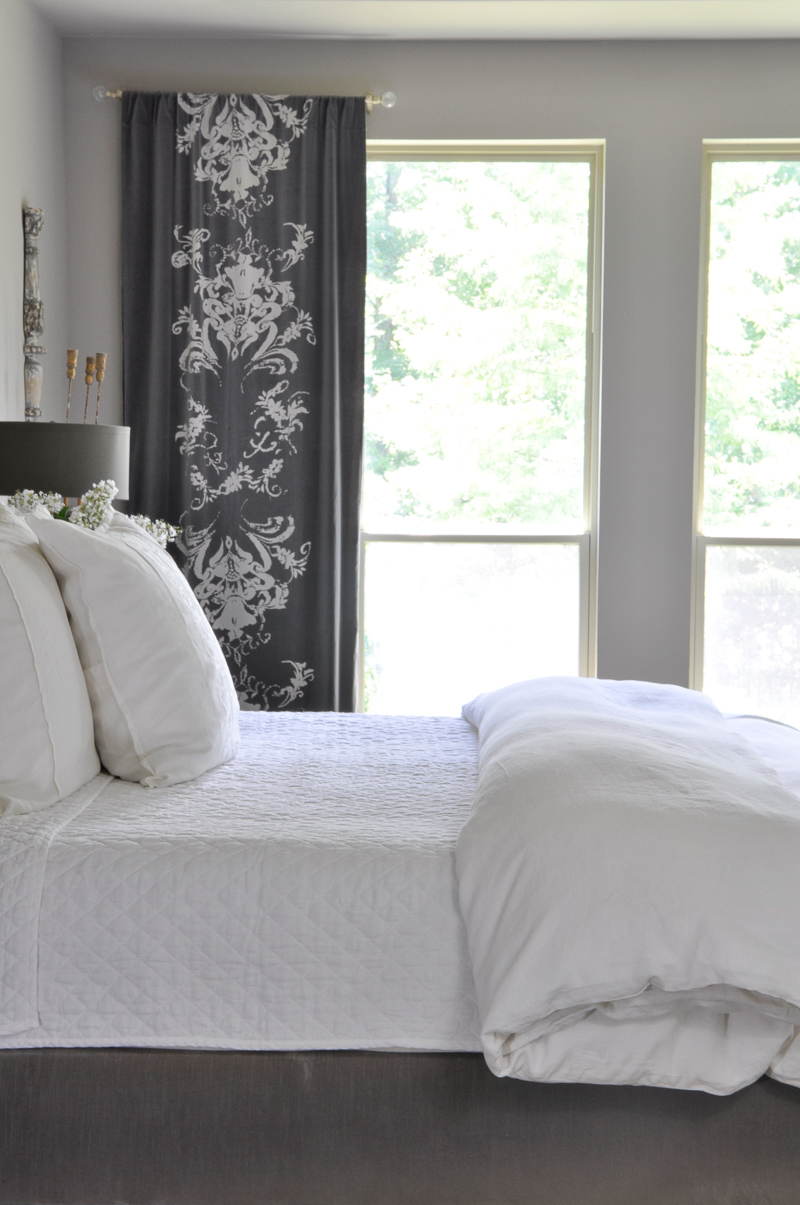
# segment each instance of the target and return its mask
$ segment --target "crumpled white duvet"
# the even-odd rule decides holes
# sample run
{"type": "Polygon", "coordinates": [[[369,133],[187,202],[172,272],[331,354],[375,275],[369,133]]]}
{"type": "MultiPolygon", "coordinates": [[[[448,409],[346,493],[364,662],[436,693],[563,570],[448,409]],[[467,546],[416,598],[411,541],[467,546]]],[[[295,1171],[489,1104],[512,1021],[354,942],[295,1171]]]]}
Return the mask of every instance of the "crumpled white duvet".
{"type": "Polygon", "coordinates": [[[481,1042],[494,1074],[535,1080],[636,1083],[731,1093],[769,1070],[776,1077],[800,1085],[800,1058],[792,1045],[800,1014],[800,801],[703,695],[676,687],[640,683],[551,678],[516,685],[475,699],[462,712],[479,732],[480,758],[476,804],[458,839],[457,870],[481,1017],[481,1042]]]}

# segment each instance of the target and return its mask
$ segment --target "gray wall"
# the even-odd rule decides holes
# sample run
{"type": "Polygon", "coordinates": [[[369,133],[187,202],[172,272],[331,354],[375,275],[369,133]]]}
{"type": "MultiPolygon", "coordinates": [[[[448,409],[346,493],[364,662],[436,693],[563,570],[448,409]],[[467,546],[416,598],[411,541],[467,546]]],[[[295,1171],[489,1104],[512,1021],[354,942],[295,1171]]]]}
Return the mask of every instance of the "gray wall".
{"type": "Polygon", "coordinates": [[[93,101],[89,89],[98,81],[115,88],[354,94],[392,89],[399,97],[396,110],[376,112],[369,122],[369,136],[408,138],[607,138],[607,164],[601,477],[598,667],[601,676],[687,683],[689,652],[692,474],[702,138],[800,137],[800,42],[444,43],[97,39],[66,42],[70,337],[82,348],[111,352],[108,399],[118,405],[120,352],[118,223],[118,106],[93,101]]]}
{"type": "Polygon", "coordinates": [[[45,226],[40,241],[40,272],[45,318],[44,345],[47,349],[43,398],[44,418],[60,417],[62,350],[66,345],[66,219],[64,173],[64,106],[60,40],[47,23],[21,0],[2,0],[0,7],[0,112],[4,113],[0,135],[0,420],[20,420],[24,415],[22,303],[23,285],[23,259],[22,206],[27,205],[44,209],[45,226]]]}

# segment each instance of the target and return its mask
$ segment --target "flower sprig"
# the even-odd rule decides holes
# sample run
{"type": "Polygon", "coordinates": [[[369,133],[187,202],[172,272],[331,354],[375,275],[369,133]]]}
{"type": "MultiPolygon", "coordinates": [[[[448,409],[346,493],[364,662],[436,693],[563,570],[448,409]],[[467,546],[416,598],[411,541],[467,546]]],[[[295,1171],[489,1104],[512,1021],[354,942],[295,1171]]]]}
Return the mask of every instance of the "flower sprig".
{"type": "Polygon", "coordinates": [[[22,515],[32,513],[38,506],[42,506],[55,517],[65,517],[69,509],[66,505],[64,498],[60,494],[28,490],[17,491],[10,499],[10,505],[17,509],[22,515]]]}
{"type": "Polygon", "coordinates": [[[172,525],[161,519],[154,520],[142,514],[133,514],[128,517],[156,540],[162,548],[166,548],[167,544],[177,539],[182,529],[172,525]]]}
{"type": "Polygon", "coordinates": [[[76,507],[72,508],[67,517],[68,521],[78,526],[92,530],[96,530],[110,521],[113,500],[119,492],[115,483],[110,480],[102,480],[85,493],[76,507]]]}

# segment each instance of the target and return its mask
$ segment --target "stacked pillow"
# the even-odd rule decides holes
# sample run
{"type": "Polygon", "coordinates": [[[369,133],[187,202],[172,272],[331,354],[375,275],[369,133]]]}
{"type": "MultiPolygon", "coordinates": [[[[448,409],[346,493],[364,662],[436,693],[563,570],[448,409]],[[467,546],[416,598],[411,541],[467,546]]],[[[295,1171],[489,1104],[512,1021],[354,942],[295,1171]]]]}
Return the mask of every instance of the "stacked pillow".
{"type": "Polygon", "coordinates": [[[100,768],[95,747],[92,714],[85,682],[58,585],[33,533],[15,512],[0,502],[0,812],[7,814],[30,812],[59,801],[96,775],[100,768]]]}
{"type": "Polygon", "coordinates": [[[103,766],[116,776],[156,788],[189,780],[235,756],[239,746],[238,701],[221,648],[187,581],[172,560],[150,535],[117,511],[96,531],[58,520],[40,511],[27,519],[60,587],[86,682],[94,723],[94,735],[103,766]]]}

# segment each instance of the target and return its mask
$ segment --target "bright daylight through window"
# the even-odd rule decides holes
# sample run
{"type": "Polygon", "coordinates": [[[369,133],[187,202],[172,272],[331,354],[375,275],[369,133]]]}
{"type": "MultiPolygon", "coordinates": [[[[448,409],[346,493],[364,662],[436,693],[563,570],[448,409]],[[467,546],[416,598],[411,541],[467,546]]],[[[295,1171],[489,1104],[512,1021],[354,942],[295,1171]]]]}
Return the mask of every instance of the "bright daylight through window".
{"type": "Polygon", "coordinates": [[[723,710],[759,713],[793,724],[800,724],[800,146],[727,147],[706,146],[708,263],[704,379],[700,406],[698,528],[696,565],[694,685],[704,688],[723,710]]]}
{"type": "Polygon", "coordinates": [[[473,694],[530,676],[593,672],[593,478],[597,383],[596,358],[599,283],[598,186],[602,146],[519,150],[372,149],[368,170],[368,245],[365,449],[362,515],[362,700],[366,712],[455,714],[473,694]]]}

